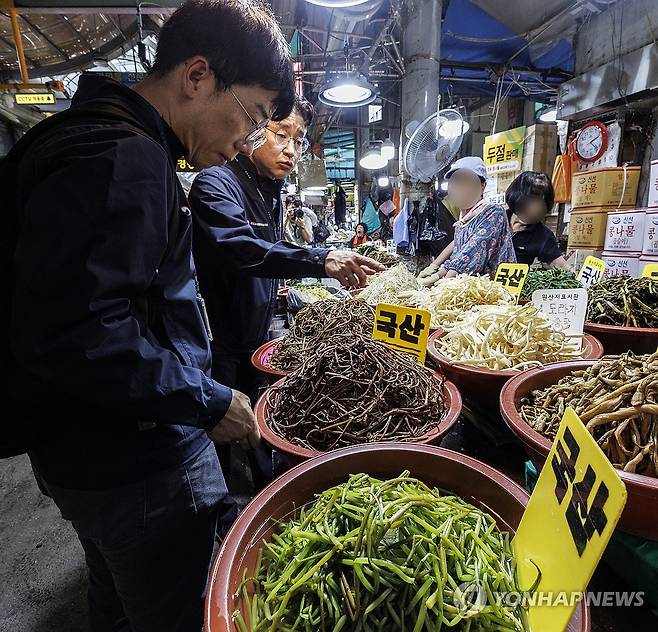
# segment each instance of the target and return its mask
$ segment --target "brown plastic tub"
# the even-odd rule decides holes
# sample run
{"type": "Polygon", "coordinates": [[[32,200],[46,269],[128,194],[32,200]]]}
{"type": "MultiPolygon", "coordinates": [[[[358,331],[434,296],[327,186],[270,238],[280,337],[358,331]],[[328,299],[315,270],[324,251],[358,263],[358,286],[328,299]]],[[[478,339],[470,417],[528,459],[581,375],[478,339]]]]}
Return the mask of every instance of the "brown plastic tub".
{"type": "Polygon", "coordinates": [[[276,345],[282,339],[280,338],[263,343],[252,355],[251,358],[252,365],[258,370],[266,375],[269,382],[272,383],[288,374],[288,372],[277,369],[271,366],[270,363],[271,358],[274,353],[276,345]]]}
{"type": "MultiPolygon", "coordinates": [[[[446,335],[445,330],[438,330],[429,337],[427,353],[449,380],[456,384],[465,400],[474,404],[482,410],[497,411],[499,406],[499,399],[501,390],[505,383],[514,376],[519,375],[519,371],[507,370],[493,370],[469,366],[464,364],[457,364],[439,352],[435,344],[440,338],[446,335]]],[[[603,354],[603,345],[593,336],[585,334],[586,355],[584,359],[600,359],[603,354]]]]}
{"type": "MultiPolygon", "coordinates": [[[[254,410],[260,433],[264,440],[283,455],[289,463],[296,464],[304,460],[316,457],[324,453],[312,450],[293,444],[274,432],[268,424],[270,409],[267,399],[271,389],[267,389],[261,396],[257,402],[254,410]]],[[[434,429],[418,438],[415,442],[422,444],[438,444],[456,423],[462,411],[462,401],[459,391],[455,385],[446,380],[443,385],[443,391],[446,407],[446,414],[434,429]]],[[[279,386],[284,382],[285,378],[275,383],[274,387],[279,386]]]]}
{"type": "MultiPolygon", "coordinates": [[[[545,367],[528,371],[512,379],[503,387],[500,398],[500,409],[503,418],[512,431],[523,443],[529,456],[538,469],[542,467],[549,453],[552,443],[549,439],[532,429],[522,418],[518,411],[522,399],[529,395],[531,391],[547,387],[555,383],[573,371],[587,368],[595,364],[595,360],[552,364],[545,367]]],[[[627,502],[618,525],[618,529],[652,540],[658,540],[658,479],[617,470],[627,489],[628,494],[627,502]]]]}
{"type": "Polygon", "coordinates": [[[589,323],[585,323],[585,331],[594,335],[599,339],[603,346],[605,355],[616,355],[624,353],[630,350],[637,354],[654,353],[658,347],[658,328],[639,328],[615,326],[589,323]]]}
{"type": "MultiPolygon", "coordinates": [[[[253,570],[261,541],[269,537],[273,520],[280,519],[313,498],[314,494],[346,481],[350,475],[361,472],[386,478],[397,476],[406,469],[427,484],[449,490],[488,512],[495,518],[500,528],[512,532],[517,528],[529,497],[526,491],[507,477],[492,468],[469,457],[437,447],[402,444],[373,444],[334,451],[308,461],[290,470],[259,494],[241,514],[227,535],[213,564],[206,600],[205,621],[205,632],[238,632],[230,617],[239,603],[233,599],[242,578],[243,569],[253,570]]],[[[589,609],[580,602],[567,628],[568,632],[590,632],[589,609]]]]}

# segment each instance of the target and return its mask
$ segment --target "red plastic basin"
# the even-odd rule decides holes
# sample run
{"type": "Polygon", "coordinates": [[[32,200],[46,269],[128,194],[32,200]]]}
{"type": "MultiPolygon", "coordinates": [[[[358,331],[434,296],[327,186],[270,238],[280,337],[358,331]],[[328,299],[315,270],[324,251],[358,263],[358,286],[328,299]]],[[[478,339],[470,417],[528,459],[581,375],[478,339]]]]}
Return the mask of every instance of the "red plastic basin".
{"type": "Polygon", "coordinates": [[[252,354],[251,359],[252,365],[261,372],[267,375],[270,382],[285,376],[289,373],[270,366],[270,361],[277,344],[282,338],[278,339],[272,340],[262,345],[252,354]]]}
{"type": "MultiPolygon", "coordinates": [[[[590,367],[597,363],[594,361],[578,361],[551,364],[545,367],[528,371],[513,378],[503,387],[500,397],[500,408],[502,417],[515,435],[522,441],[528,454],[539,470],[542,467],[548,455],[552,444],[551,440],[545,437],[530,427],[523,419],[518,411],[521,400],[533,391],[547,387],[554,384],[573,371],[590,367]]],[[[658,479],[637,474],[617,470],[627,489],[628,495],[626,504],[618,525],[618,529],[649,539],[658,540],[658,479]]]]}
{"type": "MultiPolygon", "coordinates": [[[[519,375],[519,371],[509,370],[493,370],[469,366],[464,364],[457,364],[439,352],[435,344],[440,338],[446,335],[445,330],[439,330],[429,336],[427,353],[440,368],[449,380],[456,384],[465,400],[476,404],[479,409],[498,411],[500,392],[505,383],[514,376],[519,375]]],[[[584,359],[600,359],[603,354],[603,345],[593,336],[585,334],[587,353],[584,359]]]]}
{"type": "MultiPolygon", "coordinates": [[[[490,467],[470,457],[437,447],[405,444],[371,444],[330,452],[298,465],[276,480],[255,498],[241,514],[227,535],[213,564],[206,600],[205,619],[205,632],[237,632],[237,627],[232,622],[232,614],[240,603],[233,598],[242,578],[243,569],[253,570],[261,541],[269,537],[274,520],[283,518],[296,508],[311,500],[315,494],[346,481],[351,474],[362,473],[388,478],[394,477],[406,470],[427,484],[451,491],[491,514],[501,529],[514,532],[519,523],[529,497],[526,491],[507,477],[490,467]]],[[[589,609],[581,602],[577,607],[566,632],[590,632],[589,609]]]]}
{"type": "Polygon", "coordinates": [[[616,355],[624,353],[630,350],[637,354],[654,353],[658,347],[658,328],[639,328],[615,326],[590,323],[585,323],[585,331],[594,335],[599,339],[603,346],[605,355],[616,355]]]}
{"type": "MultiPolygon", "coordinates": [[[[272,389],[267,389],[261,396],[257,402],[254,411],[261,436],[274,448],[283,454],[289,462],[295,464],[322,454],[323,452],[308,449],[290,442],[274,432],[270,427],[267,421],[270,413],[270,406],[267,398],[272,389]]],[[[418,438],[414,443],[427,444],[438,444],[457,421],[461,413],[462,407],[462,401],[460,393],[455,385],[446,379],[443,385],[444,400],[446,405],[446,412],[440,422],[434,429],[418,438]]],[[[273,387],[279,386],[284,383],[285,378],[275,383],[273,387]]]]}

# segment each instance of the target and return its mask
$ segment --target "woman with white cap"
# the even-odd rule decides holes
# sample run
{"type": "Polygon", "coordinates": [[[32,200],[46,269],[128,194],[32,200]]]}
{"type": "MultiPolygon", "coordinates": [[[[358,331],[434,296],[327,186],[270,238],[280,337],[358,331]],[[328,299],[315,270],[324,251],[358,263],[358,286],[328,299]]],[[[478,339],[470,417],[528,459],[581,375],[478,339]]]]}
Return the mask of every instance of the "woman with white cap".
{"type": "Polygon", "coordinates": [[[511,230],[506,211],[500,206],[486,202],[483,198],[487,177],[486,168],[482,159],[473,155],[456,161],[444,177],[448,180],[448,198],[460,208],[460,216],[455,225],[454,241],[426,268],[419,274],[419,280],[422,285],[431,286],[443,277],[452,277],[462,273],[474,275],[493,274],[500,263],[516,262],[511,230]]]}

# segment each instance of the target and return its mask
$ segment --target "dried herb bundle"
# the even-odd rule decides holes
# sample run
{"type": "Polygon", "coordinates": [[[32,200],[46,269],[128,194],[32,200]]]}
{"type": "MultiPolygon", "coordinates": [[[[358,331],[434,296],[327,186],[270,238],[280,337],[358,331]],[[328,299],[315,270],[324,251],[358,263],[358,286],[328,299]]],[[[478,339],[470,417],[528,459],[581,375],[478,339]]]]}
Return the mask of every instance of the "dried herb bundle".
{"type": "Polygon", "coordinates": [[[364,335],[334,335],[320,344],[316,350],[305,357],[300,367],[287,376],[282,386],[271,390],[268,400],[271,412],[269,423],[273,431],[295,444],[312,450],[325,451],[356,444],[381,441],[411,441],[425,434],[438,425],[445,412],[441,380],[431,371],[418,363],[413,356],[393,349],[364,335]]]}
{"type": "Polygon", "coordinates": [[[589,304],[587,320],[592,323],[627,327],[650,328],[658,328],[658,283],[648,278],[637,279],[619,276],[615,276],[601,281],[589,287],[589,304]]]}
{"type": "Polygon", "coordinates": [[[375,309],[360,299],[351,299],[344,301],[329,300],[315,302],[299,311],[288,335],[279,341],[270,360],[271,366],[282,371],[291,371],[299,367],[307,356],[315,350],[321,342],[339,334],[371,335],[373,330],[375,309]]]}
{"type": "Polygon", "coordinates": [[[574,371],[554,385],[544,389],[533,391],[530,396],[521,402],[520,414],[529,425],[548,438],[554,439],[565,410],[569,405],[574,409],[606,455],[616,468],[649,476],[658,477],[658,351],[652,355],[637,356],[629,352],[612,361],[602,361],[585,370],[574,371]]]}

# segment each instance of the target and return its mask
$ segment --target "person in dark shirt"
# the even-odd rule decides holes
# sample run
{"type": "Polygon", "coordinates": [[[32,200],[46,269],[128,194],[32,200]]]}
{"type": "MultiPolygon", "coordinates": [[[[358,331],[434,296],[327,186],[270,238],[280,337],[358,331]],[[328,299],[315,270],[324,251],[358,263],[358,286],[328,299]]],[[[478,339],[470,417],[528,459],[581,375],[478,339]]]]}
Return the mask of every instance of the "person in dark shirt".
{"type": "Polygon", "coordinates": [[[537,261],[554,267],[567,268],[567,263],[561,252],[554,233],[544,223],[547,215],[553,207],[555,194],[550,178],[543,173],[527,171],[520,174],[511,184],[506,193],[506,198],[513,235],[513,241],[517,262],[530,265],[537,261]]]}
{"type": "Polygon", "coordinates": [[[134,90],[102,77],[83,76],[68,111],[57,114],[28,131],[3,161],[0,171],[6,221],[2,233],[2,273],[9,277],[0,313],[4,329],[2,337],[3,401],[8,411],[0,438],[3,457],[11,429],[32,429],[13,442],[28,451],[38,481],[77,531],[89,571],[89,612],[92,631],[129,630],[144,632],[190,632],[202,629],[204,595],[215,538],[217,510],[227,491],[212,440],[257,442],[258,433],[248,397],[212,378],[208,330],[192,257],[192,217],[175,170],[179,158],[201,167],[223,164],[241,154],[250,155],[271,123],[288,117],[294,103],[294,77],[287,43],[267,5],[247,0],[188,0],[161,29],[153,70],[134,90]]]}

